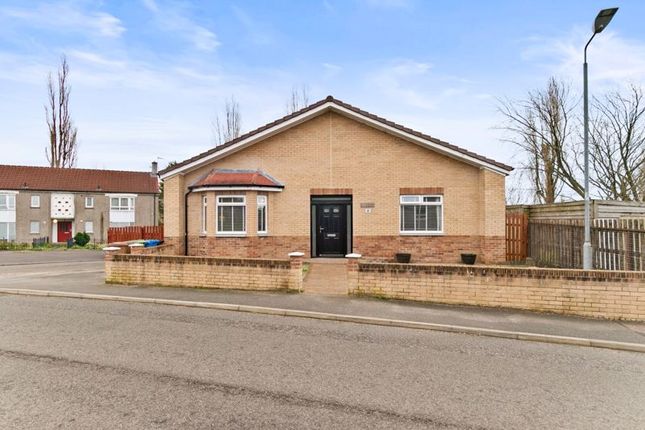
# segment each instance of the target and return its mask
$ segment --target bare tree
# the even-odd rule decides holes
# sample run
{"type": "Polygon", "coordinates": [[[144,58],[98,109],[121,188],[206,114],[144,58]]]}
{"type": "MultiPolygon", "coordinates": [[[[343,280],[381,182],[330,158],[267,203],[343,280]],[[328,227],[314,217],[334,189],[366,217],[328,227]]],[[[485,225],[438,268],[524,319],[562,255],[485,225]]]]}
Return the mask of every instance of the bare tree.
{"type": "Polygon", "coordinates": [[[572,117],[575,106],[571,99],[568,86],[551,77],[546,89],[528,93],[528,98],[518,101],[500,100],[499,111],[507,120],[503,127],[508,133],[506,140],[516,145],[525,155],[526,162],[523,166],[531,180],[537,201],[544,203],[554,203],[562,193],[565,186],[580,196],[584,196],[584,187],[577,179],[577,165],[575,159],[575,144],[572,140],[574,132],[572,117]]]}
{"type": "Polygon", "coordinates": [[[213,123],[213,130],[215,145],[218,146],[223,144],[240,136],[241,130],[241,117],[240,108],[238,103],[232,95],[230,100],[225,100],[224,109],[224,117],[223,121],[218,114],[213,123]]]}
{"type": "Polygon", "coordinates": [[[293,113],[309,105],[309,91],[307,86],[303,84],[300,88],[293,86],[291,93],[286,105],[287,114],[293,113]]]}
{"type": "Polygon", "coordinates": [[[590,177],[590,181],[602,198],[627,201],[639,201],[643,199],[643,185],[645,177],[645,101],[642,88],[632,85],[626,95],[616,91],[599,98],[594,98],[593,103],[594,114],[590,122],[590,160],[593,173],[590,177]]]}
{"type": "Polygon", "coordinates": [[[69,67],[66,59],[63,55],[58,71],[56,81],[54,81],[51,72],[48,77],[48,102],[45,106],[46,118],[49,131],[49,144],[46,148],[46,155],[51,167],[69,168],[76,166],[77,156],[77,130],[72,121],[69,108],[70,93],[71,89],[69,83],[69,67]]]}

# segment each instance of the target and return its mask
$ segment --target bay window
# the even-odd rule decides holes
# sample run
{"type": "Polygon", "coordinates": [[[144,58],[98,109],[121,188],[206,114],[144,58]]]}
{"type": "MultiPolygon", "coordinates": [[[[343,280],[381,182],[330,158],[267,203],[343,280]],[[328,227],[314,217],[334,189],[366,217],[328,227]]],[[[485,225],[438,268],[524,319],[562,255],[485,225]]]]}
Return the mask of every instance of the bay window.
{"type": "Polygon", "coordinates": [[[443,197],[439,195],[400,195],[400,234],[438,234],[443,232],[443,197]]]}

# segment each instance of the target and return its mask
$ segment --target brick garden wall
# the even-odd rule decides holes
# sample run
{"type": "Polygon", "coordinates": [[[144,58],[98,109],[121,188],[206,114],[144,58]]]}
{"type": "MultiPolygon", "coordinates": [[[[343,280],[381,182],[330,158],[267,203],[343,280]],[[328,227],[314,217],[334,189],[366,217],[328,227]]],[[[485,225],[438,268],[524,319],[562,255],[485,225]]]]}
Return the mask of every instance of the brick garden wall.
{"type": "Polygon", "coordinates": [[[645,272],[625,272],[593,271],[485,266],[400,264],[350,261],[348,265],[350,282],[349,293],[390,298],[439,303],[511,308],[611,319],[645,320],[645,272]]]}
{"type": "Polygon", "coordinates": [[[192,257],[160,255],[126,254],[108,254],[105,259],[106,283],[144,285],[248,290],[300,290],[302,286],[302,257],[288,260],[247,259],[200,257],[192,257]]]}

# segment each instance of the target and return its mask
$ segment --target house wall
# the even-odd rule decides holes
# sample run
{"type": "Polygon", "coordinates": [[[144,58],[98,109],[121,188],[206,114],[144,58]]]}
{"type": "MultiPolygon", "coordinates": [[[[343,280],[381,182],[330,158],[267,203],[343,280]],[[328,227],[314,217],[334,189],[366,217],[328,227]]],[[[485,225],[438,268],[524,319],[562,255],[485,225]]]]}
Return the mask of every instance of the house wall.
{"type": "MultiPolygon", "coordinates": [[[[33,239],[46,236],[53,240],[52,234],[54,225],[51,218],[51,195],[59,192],[31,190],[20,190],[16,197],[16,242],[30,243],[33,239]],[[40,221],[40,232],[36,234],[30,233],[30,221],[40,221]],[[40,208],[30,208],[31,198],[34,194],[40,196],[40,208]]],[[[85,231],[85,223],[89,221],[93,222],[94,233],[89,236],[97,242],[104,242],[107,238],[107,230],[109,226],[109,197],[104,193],[89,193],[61,192],[60,193],[74,195],[74,217],[71,221],[74,234],[80,231],[85,231]],[[85,197],[94,197],[94,208],[85,208],[85,197]]],[[[135,225],[156,225],[158,218],[157,196],[148,194],[138,194],[135,201],[135,225]]]]}
{"type": "Polygon", "coordinates": [[[247,239],[215,237],[213,204],[212,230],[203,235],[199,232],[200,217],[199,196],[191,194],[189,198],[189,251],[191,255],[220,255],[269,257],[296,250],[310,254],[310,195],[328,189],[350,189],[353,197],[353,225],[354,251],[375,258],[393,258],[395,252],[411,252],[413,261],[456,262],[461,252],[477,252],[482,261],[496,262],[504,260],[504,176],[447,157],[335,113],[328,112],[227,157],[183,175],[178,175],[166,180],[166,234],[168,242],[183,244],[183,196],[188,186],[214,168],[260,169],[268,173],[285,185],[283,192],[269,193],[268,206],[268,237],[257,237],[255,230],[255,197],[253,192],[247,193],[248,208],[247,239]],[[444,234],[435,236],[402,236],[399,232],[399,202],[400,188],[425,187],[444,188],[444,234]],[[360,208],[360,203],[374,203],[370,214],[360,208]]]}

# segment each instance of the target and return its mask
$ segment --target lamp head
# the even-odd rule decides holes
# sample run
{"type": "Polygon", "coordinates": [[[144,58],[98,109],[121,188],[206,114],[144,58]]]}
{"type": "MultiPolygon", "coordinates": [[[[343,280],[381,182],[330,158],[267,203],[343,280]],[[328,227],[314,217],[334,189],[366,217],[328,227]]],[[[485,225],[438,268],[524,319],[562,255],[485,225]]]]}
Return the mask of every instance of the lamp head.
{"type": "Polygon", "coordinates": [[[602,32],[607,26],[614,16],[618,10],[617,6],[616,8],[602,9],[598,14],[594,21],[592,31],[593,29],[594,34],[602,32]]]}

